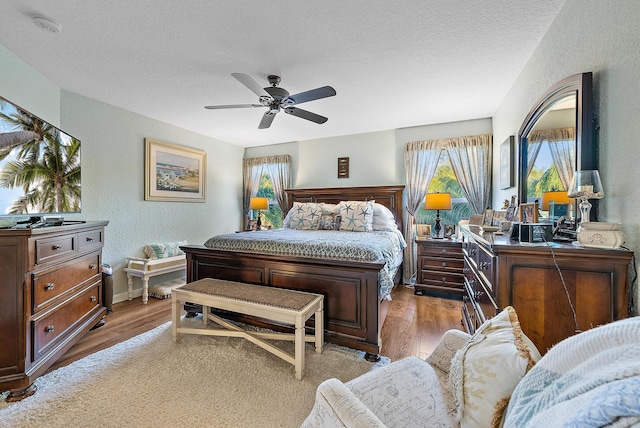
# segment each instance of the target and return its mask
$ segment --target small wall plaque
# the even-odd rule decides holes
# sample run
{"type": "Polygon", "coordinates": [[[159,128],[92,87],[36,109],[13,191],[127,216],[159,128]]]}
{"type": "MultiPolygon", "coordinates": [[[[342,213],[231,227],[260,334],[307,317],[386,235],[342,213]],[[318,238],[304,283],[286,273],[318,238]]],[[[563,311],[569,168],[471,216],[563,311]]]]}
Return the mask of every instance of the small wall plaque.
{"type": "Polygon", "coordinates": [[[338,158],[338,171],[337,178],[349,178],[349,157],[340,157],[342,158],[338,158]]]}

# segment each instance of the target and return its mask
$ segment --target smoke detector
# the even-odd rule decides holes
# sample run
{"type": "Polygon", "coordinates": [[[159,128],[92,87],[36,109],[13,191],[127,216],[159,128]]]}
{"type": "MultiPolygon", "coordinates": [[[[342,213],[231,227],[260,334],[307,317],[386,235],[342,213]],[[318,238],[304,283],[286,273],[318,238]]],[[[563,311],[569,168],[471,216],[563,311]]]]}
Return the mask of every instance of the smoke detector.
{"type": "Polygon", "coordinates": [[[33,18],[33,21],[36,26],[48,32],[59,34],[62,30],[62,25],[47,18],[38,16],[33,18]]]}

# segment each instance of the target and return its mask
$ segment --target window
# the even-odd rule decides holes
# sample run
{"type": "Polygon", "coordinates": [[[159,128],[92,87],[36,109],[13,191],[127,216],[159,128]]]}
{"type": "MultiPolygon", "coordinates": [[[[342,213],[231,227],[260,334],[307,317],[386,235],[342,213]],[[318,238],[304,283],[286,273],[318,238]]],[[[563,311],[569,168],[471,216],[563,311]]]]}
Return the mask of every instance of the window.
{"type": "MultiPolygon", "coordinates": [[[[263,227],[270,228],[278,228],[282,227],[283,219],[283,212],[276,199],[270,175],[264,171],[260,179],[260,185],[256,197],[264,197],[268,199],[269,203],[269,211],[261,211],[261,222],[263,227]]],[[[257,218],[257,213],[252,213],[252,218],[257,218]]]]}
{"type": "MultiPolygon", "coordinates": [[[[438,192],[445,193],[450,193],[452,198],[452,210],[440,211],[441,224],[456,224],[462,219],[468,219],[474,211],[464,195],[456,178],[446,150],[442,150],[438,162],[435,174],[429,185],[427,193],[434,193],[438,192]]],[[[436,212],[431,210],[424,210],[424,202],[416,213],[416,220],[418,224],[435,224],[436,212]]]]}

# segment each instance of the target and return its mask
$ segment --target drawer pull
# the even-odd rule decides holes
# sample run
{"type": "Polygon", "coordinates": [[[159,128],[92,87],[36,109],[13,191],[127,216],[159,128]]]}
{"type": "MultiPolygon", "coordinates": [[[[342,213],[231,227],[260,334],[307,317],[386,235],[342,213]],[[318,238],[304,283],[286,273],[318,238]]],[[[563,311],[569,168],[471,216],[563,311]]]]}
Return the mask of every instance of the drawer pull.
{"type": "Polygon", "coordinates": [[[96,269],[97,265],[95,264],[90,264],[89,267],[89,269],[94,270],[92,269],[96,269]]]}
{"type": "Polygon", "coordinates": [[[91,302],[93,302],[97,301],[97,297],[95,296],[91,296],[90,299],[91,302]]]}
{"type": "Polygon", "coordinates": [[[446,277],[442,277],[442,282],[446,282],[447,278],[446,277]]]}
{"type": "Polygon", "coordinates": [[[53,245],[51,246],[53,247],[51,247],[53,251],[60,250],[62,248],[61,245],[55,244],[53,245]]]}
{"type": "Polygon", "coordinates": [[[88,242],[93,242],[94,240],[94,238],[92,237],[87,237],[86,240],[88,242]]]}
{"type": "Polygon", "coordinates": [[[55,288],[55,284],[53,283],[48,283],[44,286],[44,290],[47,291],[53,290],[55,288]]]}
{"type": "Polygon", "coordinates": [[[470,252],[472,256],[475,256],[477,251],[477,249],[475,248],[471,248],[470,252]]]}
{"type": "Polygon", "coordinates": [[[487,262],[481,262],[479,265],[479,269],[485,271],[488,269],[489,263],[487,262]]]}
{"type": "Polygon", "coordinates": [[[442,250],[441,248],[441,253],[444,254],[448,253],[447,252],[447,249],[443,248],[442,250]]]}
{"type": "Polygon", "coordinates": [[[55,328],[54,329],[54,325],[50,325],[46,327],[45,327],[44,331],[45,333],[49,333],[54,332],[55,328]]]}
{"type": "Polygon", "coordinates": [[[447,263],[443,261],[441,264],[442,267],[446,267],[447,265],[447,263]]]}

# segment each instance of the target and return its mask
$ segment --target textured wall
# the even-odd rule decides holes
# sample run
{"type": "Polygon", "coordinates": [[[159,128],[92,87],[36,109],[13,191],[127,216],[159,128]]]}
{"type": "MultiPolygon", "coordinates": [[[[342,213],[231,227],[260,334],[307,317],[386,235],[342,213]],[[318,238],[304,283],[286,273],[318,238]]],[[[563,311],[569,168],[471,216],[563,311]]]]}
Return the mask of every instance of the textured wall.
{"type": "MultiPolygon", "coordinates": [[[[640,50],[637,45],[640,40],[640,2],[633,0],[604,1],[598,0],[568,0],[493,117],[494,141],[502,141],[510,135],[515,135],[529,110],[538,98],[546,89],[565,77],[578,73],[592,71],[594,80],[594,110],[600,126],[599,137],[599,168],[605,189],[605,196],[600,203],[599,217],[600,221],[621,222],[627,239],[627,245],[637,253],[640,249],[640,193],[637,188],[640,181],[640,152],[637,141],[640,134],[640,103],[637,98],[640,93],[640,50]]],[[[515,188],[505,191],[494,190],[494,204],[516,192],[515,188]]],[[[494,155],[500,148],[494,145],[494,155]]],[[[497,175],[493,181],[497,189],[497,175]]]]}
{"type": "MultiPolygon", "coordinates": [[[[186,240],[193,244],[201,244],[214,234],[235,232],[241,225],[242,148],[222,142],[66,91],[62,91],[61,123],[63,128],[82,141],[83,211],[77,218],[88,220],[109,220],[103,259],[114,267],[114,294],[126,292],[126,275],[122,270],[126,262],[125,256],[133,255],[142,256],[142,246],[152,242],[169,242],[186,240]],[[207,151],[206,203],[144,201],[144,141],[145,137],[207,151]]],[[[135,284],[139,295],[140,281],[136,278],[135,284]]],[[[158,277],[150,282],[161,281],[169,277],[158,277]]]]}
{"type": "Polygon", "coordinates": [[[321,187],[337,187],[404,184],[405,180],[404,169],[404,147],[407,142],[478,134],[491,133],[491,119],[483,119],[407,128],[396,130],[359,134],[274,145],[246,148],[245,158],[282,154],[290,154],[292,158],[292,185],[296,188],[321,187]],[[349,178],[337,179],[337,157],[350,157],[350,171],[349,178]]]}

